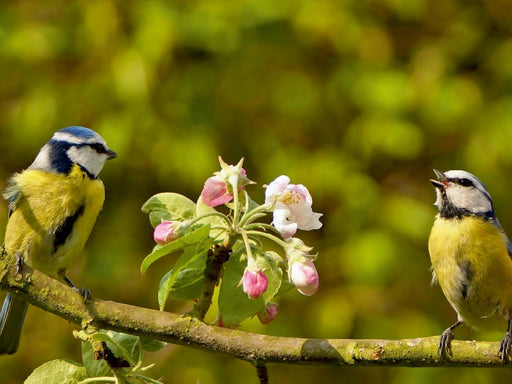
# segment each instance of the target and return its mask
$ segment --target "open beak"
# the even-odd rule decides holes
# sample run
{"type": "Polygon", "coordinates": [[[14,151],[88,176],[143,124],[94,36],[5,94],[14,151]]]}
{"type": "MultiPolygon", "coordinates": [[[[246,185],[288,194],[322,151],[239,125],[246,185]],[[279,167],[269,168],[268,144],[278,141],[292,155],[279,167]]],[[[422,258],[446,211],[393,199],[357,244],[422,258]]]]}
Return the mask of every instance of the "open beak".
{"type": "Polygon", "coordinates": [[[431,183],[437,188],[441,189],[445,189],[448,185],[448,180],[444,173],[438,170],[434,169],[433,170],[436,175],[438,180],[430,179],[431,183]]]}

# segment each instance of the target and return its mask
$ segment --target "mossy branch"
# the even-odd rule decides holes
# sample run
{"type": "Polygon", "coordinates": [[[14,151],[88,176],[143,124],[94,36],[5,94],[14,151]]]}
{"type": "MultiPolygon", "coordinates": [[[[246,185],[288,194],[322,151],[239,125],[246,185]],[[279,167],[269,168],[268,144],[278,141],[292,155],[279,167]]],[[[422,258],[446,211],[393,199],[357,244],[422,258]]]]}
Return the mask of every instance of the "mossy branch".
{"type": "Polygon", "coordinates": [[[260,367],[265,363],[308,364],[318,363],[345,366],[411,366],[434,367],[460,366],[473,367],[503,367],[509,365],[500,361],[497,355],[499,346],[497,342],[453,341],[451,353],[441,360],[437,354],[438,337],[432,337],[398,340],[363,339],[359,340],[339,339],[313,339],[269,336],[228,329],[206,324],[194,318],[181,316],[171,313],[92,298],[85,305],[81,295],[64,284],[26,266],[21,275],[17,275],[12,265],[3,260],[0,263],[0,289],[9,291],[22,297],[32,304],[82,326],[93,325],[94,327],[148,337],[175,344],[185,345],[215,352],[222,352],[260,367]]]}

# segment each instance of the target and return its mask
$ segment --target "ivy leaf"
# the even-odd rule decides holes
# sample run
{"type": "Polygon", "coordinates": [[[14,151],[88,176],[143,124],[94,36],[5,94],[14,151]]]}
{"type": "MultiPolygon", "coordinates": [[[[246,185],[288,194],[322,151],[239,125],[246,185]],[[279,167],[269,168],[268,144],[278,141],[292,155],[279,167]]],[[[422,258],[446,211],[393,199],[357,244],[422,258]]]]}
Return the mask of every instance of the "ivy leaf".
{"type": "Polygon", "coordinates": [[[162,246],[158,245],[154,248],[153,252],[147,256],[143,261],[141,267],[141,272],[144,273],[150,265],[159,259],[171,253],[178,251],[195,244],[201,243],[208,238],[210,230],[210,225],[201,225],[196,229],[180,238],[177,239],[167,244],[162,246]]]}
{"type": "MultiPolygon", "coordinates": [[[[188,285],[197,283],[198,277],[202,281],[206,264],[206,260],[208,249],[212,246],[213,242],[210,238],[206,238],[204,241],[185,248],[183,254],[179,257],[171,271],[164,275],[160,282],[158,294],[158,299],[160,310],[163,310],[166,302],[170,293],[174,291],[174,297],[178,298],[182,295],[188,298],[189,292],[187,292],[188,285]],[[184,273],[188,270],[194,271],[192,273],[184,273]]],[[[194,298],[198,297],[200,293],[200,289],[198,293],[194,298]]],[[[204,227],[208,229],[209,225],[204,227]]]]}
{"type": "Polygon", "coordinates": [[[82,365],[73,361],[65,359],[58,359],[47,362],[35,369],[25,381],[24,384],[76,384],[88,378],[86,368],[82,365]]]}
{"type": "Polygon", "coordinates": [[[219,293],[218,305],[223,320],[226,325],[238,324],[244,320],[254,315],[265,307],[265,304],[269,302],[276,294],[279,290],[282,280],[282,270],[278,266],[275,259],[268,255],[258,255],[256,261],[266,275],[268,280],[267,290],[257,299],[249,299],[247,295],[243,290],[240,284],[247,262],[247,256],[242,253],[234,253],[226,263],[219,293]]]}
{"type": "Polygon", "coordinates": [[[183,221],[191,219],[195,217],[196,205],[193,201],[182,195],[175,193],[160,193],[153,196],[145,202],[141,209],[143,213],[149,214],[150,223],[154,228],[163,221],[161,220],[172,221],[183,221]]]}

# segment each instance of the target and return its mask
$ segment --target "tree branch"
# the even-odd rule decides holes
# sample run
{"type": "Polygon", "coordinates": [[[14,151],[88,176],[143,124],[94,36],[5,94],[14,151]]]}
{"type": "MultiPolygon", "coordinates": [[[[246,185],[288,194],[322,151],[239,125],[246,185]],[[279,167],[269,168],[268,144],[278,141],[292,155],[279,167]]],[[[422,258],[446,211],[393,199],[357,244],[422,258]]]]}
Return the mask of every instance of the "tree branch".
{"type": "Polygon", "coordinates": [[[452,353],[442,359],[437,356],[438,337],[432,337],[398,340],[387,340],[365,339],[360,340],[338,339],[314,339],[268,336],[212,326],[190,317],[184,317],[171,313],[91,298],[85,305],[81,295],[64,284],[26,266],[23,268],[22,275],[17,275],[11,263],[5,260],[0,260],[0,288],[18,295],[32,304],[82,326],[89,324],[99,328],[148,337],[175,344],[185,345],[215,352],[222,352],[237,358],[251,362],[263,373],[265,363],[306,364],[318,363],[348,366],[411,366],[434,367],[459,366],[478,367],[501,367],[509,365],[501,362],[497,355],[499,342],[452,341],[452,353]]]}
{"type": "Polygon", "coordinates": [[[201,295],[191,311],[187,315],[203,321],[206,314],[211,305],[215,288],[219,281],[223,264],[229,259],[231,249],[223,245],[221,246],[214,246],[213,250],[208,251],[202,291],[201,295]]]}

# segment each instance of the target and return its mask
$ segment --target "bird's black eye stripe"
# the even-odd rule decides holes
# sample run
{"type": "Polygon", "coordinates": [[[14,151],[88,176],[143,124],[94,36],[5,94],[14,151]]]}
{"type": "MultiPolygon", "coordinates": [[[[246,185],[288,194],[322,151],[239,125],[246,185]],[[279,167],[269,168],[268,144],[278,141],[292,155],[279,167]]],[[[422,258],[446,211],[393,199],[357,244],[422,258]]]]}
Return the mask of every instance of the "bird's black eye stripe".
{"type": "Polygon", "coordinates": [[[474,186],[473,182],[470,179],[466,178],[455,178],[449,180],[464,187],[470,187],[474,186]]]}
{"type": "Polygon", "coordinates": [[[93,143],[95,144],[90,144],[90,147],[94,149],[96,152],[101,153],[106,153],[107,151],[104,145],[103,145],[99,143],[93,143]]]}

